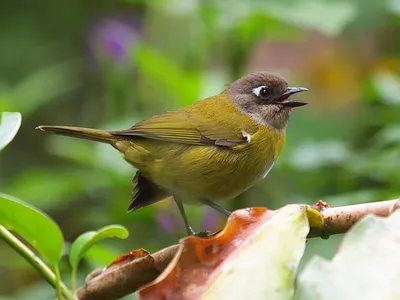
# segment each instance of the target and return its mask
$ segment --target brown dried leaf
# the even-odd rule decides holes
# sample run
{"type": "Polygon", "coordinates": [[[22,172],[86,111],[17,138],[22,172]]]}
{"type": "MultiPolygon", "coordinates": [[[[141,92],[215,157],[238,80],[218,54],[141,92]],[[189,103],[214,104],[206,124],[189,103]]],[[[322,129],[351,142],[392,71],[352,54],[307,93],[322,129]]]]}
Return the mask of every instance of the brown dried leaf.
{"type": "Polygon", "coordinates": [[[171,260],[180,246],[174,245],[160,251],[151,255],[146,250],[142,249],[135,250],[126,255],[122,255],[115,260],[110,266],[103,270],[96,269],[95,271],[88,275],[85,285],[78,291],[78,296],[80,300],[107,299],[117,299],[135,291],[140,287],[155,279],[165,268],[171,260]]]}
{"type": "MultiPolygon", "coordinates": [[[[261,232],[266,229],[266,223],[279,211],[271,211],[264,208],[253,208],[249,209],[243,209],[233,213],[223,231],[211,238],[203,239],[196,237],[188,237],[181,241],[181,246],[180,251],[174,258],[165,271],[152,283],[141,289],[138,294],[140,300],[151,299],[199,299],[207,292],[212,284],[222,276],[223,277],[227,272],[226,268],[230,268],[232,264],[236,262],[240,254],[252,247],[251,243],[257,242],[261,232]]],[[[305,244],[305,240],[308,228],[302,234],[305,244]]],[[[306,225],[307,221],[304,213],[303,219],[306,225]]]]}

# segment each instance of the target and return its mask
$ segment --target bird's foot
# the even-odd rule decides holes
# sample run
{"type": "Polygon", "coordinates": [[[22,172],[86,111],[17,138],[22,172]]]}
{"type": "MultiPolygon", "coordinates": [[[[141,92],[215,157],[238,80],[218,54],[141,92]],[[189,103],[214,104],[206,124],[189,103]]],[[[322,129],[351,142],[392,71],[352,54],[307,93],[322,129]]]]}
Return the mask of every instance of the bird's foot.
{"type": "Polygon", "coordinates": [[[216,233],[217,232],[205,231],[201,231],[197,233],[194,236],[202,238],[208,238],[213,237],[216,233]]]}

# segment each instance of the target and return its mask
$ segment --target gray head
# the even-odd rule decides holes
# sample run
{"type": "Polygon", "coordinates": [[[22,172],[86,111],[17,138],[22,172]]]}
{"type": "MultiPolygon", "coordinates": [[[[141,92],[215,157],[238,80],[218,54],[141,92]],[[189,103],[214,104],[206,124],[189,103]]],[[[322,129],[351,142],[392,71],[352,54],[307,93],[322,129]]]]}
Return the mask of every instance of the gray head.
{"type": "Polygon", "coordinates": [[[307,88],[293,87],[289,87],[287,82],[283,78],[273,74],[265,72],[257,72],[245,76],[232,83],[225,91],[232,97],[235,102],[243,112],[251,116],[260,123],[272,128],[281,129],[286,127],[292,108],[305,105],[308,103],[290,100],[290,96],[298,92],[307,91],[307,88]]]}

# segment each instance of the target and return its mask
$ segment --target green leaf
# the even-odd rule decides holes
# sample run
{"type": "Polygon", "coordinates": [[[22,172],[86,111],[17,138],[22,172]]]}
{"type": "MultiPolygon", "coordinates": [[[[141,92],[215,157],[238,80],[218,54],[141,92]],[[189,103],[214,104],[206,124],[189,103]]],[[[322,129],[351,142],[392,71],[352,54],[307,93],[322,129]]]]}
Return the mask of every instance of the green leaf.
{"type": "Polygon", "coordinates": [[[1,114],[0,121],[0,150],[1,150],[11,142],[15,136],[19,129],[21,124],[21,114],[18,112],[4,112],[1,114]]]}
{"type": "Polygon", "coordinates": [[[44,213],[24,202],[11,196],[0,193],[0,224],[13,231],[19,234],[35,248],[53,267],[57,265],[62,255],[64,244],[63,234],[57,224],[48,216],[44,213]]]}
{"type": "Polygon", "coordinates": [[[398,210],[387,219],[369,215],[352,228],[345,236],[338,252],[331,262],[317,256],[308,263],[298,279],[298,288],[294,299],[300,300],[304,299],[311,300],[316,299],[320,300],[341,299],[399,299],[400,287],[397,283],[400,281],[400,211],[398,210]]]}
{"type": "Polygon", "coordinates": [[[102,265],[110,265],[115,259],[117,257],[120,255],[120,250],[119,252],[118,247],[114,247],[113,245],[97,244],[93,246],[86,252],[85,257],[85,262],[87,262],[91,268],[95,268],[102,265]]]}
{"type": "Polygon", "coordinates": [[[81,259],[85,254],[92,246],[98,242],[107,238],[116,237],[121,239],[125,239],[129,236],[129,232],[125,227],[118,225],[110,225],[100,229],[96,231],[92,231],[84,233],[81,235],[72,243],[69,257],[70,263],[73,269],[77,269],[78,266],[81,259]]]}

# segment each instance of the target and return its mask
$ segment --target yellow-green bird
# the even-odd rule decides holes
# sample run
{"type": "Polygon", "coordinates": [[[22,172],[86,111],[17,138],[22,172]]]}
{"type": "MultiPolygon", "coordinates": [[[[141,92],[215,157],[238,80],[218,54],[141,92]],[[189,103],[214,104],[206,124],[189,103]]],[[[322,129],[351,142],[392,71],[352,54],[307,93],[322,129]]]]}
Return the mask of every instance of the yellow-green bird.
{"type": "Polygon", "coordinates": [[[176,203],[182,216],[188,234],[195,234],[186,217],[182,202],[191,203],[203,203],[229,216],[230,212],[214,202],[219,200],[233,198],[267,176],[284,145],[287,125],[292,109],[307,103],[291,100],[289,96],[308,89],[300,87],[289,87],[287,82],[279,76],[265,72],[257,72],[243,77],[229,85],[221,94],[207,98],[179,110],[156,115],[140,122],[127,130],[115,131],[108,131],[76,127],[58,126],[37,126],[39,130],[110,144],[120,152],[125,160],[138,169],[134,180],[136,184],[135,193],[128,210],[133,211],[172,196],[176,203]]]}

